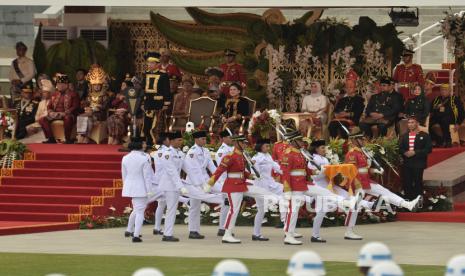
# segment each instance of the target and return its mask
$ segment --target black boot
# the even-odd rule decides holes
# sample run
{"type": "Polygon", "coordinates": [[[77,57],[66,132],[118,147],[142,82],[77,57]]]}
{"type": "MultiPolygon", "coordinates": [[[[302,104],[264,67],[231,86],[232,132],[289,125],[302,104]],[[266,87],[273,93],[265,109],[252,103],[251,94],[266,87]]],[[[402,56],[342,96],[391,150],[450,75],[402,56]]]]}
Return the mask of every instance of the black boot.
{"type": "Polygon", "coordinates": [[[206,237],[202,235],[197,232],[192,232],[192,230],[189,234],[189,239],[203,239],[206,237]]]}

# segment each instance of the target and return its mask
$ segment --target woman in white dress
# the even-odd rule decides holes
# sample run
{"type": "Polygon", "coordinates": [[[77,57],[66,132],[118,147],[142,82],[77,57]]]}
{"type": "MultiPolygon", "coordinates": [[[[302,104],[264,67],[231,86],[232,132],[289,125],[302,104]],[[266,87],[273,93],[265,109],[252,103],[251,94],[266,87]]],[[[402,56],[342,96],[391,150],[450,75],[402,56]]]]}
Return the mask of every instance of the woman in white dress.
{"type": "MultiPolygon", "coordinates": [[[[328,119],[328,106],[329,102],[326,96],[322,94],[321,84],[318,82],[312,82],[310,88],[310,94],[306,95],[302,101],[301,111],[309,113],[312,115],[313,125],[319,127],[321,131],[321,126],[325,125],[328,119]]],[[[313,136],[321,137],[319,133],[313,133],[313,136]]],[[[304,122],[303,127],[308,128],[308,122],[306,125],[304,122]]],[[[304,133],[308,132],[305,128],[304,133]]]]}

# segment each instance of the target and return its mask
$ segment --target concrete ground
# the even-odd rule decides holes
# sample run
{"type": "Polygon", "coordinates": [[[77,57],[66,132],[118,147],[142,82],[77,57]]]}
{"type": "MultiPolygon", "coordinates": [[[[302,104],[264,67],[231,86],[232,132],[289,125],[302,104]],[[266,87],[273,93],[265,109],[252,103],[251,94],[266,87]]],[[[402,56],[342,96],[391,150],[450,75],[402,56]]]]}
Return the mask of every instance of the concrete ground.
{"type": "Polygon", "coordinates": [[[297,231],[304,235],[304,246],[288,246],[283,244],[283,235],[282,230],[268,227],[263,228],[263,234],[272,240],[265,242],[251,242],[252,227],[237,227],[235,231],[237,237],[242,240],[242,244],[222,244],[216,234],[216,227],[210,226],[202,226],[202,233],[207,236],[205,240],[188,240],[187,235],[187,226],[176,224],[175,233],[182,240],[177,243],[171,243],[161,242],[161,236],[152,236],[152,230],[151,226],[145,226],[142,232],[144,243],[134,244],[127,238],[123,237],[124,228],[120,228],[97,230],[81,230],[54,232],[0,237],[0,252],[48,253],[69,254],[114,255],[165,256],[198,257],[224,257],[270,259],[287,259],[295,252],[301,249],[309,249],[317,251],[325,261],[343,261],[352,262],[356,260],[358,251],[365,242],[374,241],[381,241],[387,244],[391,249],[397,262],[403,264],[444,265],[451,256],[461,253],[465,253],[465,229],[463,224],[445,223],[396,222],[391,223],[357,226],[357,233],[364,236],[364,241],[347,241],[343,239],[344,228],[340,227],[323,228],[321,232],[323,237],[329,241],[325,244],[310,244],[309,239],[311,229],[301,228],[297,231]]]}

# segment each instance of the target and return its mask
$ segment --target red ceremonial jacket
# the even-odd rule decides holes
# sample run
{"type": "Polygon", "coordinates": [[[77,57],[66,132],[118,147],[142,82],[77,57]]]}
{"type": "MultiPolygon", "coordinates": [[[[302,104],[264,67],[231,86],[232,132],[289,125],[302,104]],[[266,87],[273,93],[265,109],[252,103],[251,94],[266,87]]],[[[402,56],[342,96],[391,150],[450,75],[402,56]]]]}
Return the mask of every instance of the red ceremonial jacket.
{"type": "Polygon", "coordinates": [[[80,102],[78,94],[76,92],[69,90],[67,90],[62,96],[59,91],[57,91],[52,95],[47,107],[48,112],[67,112],[75,116],[80,106],[80,102]],[[64,110],[57,110],[57,106],[58,107],[60,102],[64,102],[63,103],[64,110]]]}
{"type": "Polygon", "coordinates": [[[220,177],[223,173],[227,172],[227,177],[222,188],[222,192],[226,193],[239,192],[244,192],[248,191],[247,186],[246,179],[251,175],[246,169],[246,161],[241,151],[235,148],[232,152],[222,158],[221,162],[212,176],[209,183],[215,183],[220,177]]]}
{"type": "Polygon", "coordinates": [[[424,85],[424,78],[422,68],[419,64],[412,64],[408,66],[404,64],[400,64],[396,66],[393,76],[393,80],[398,83],[398,87],[399,87],[398,91],[402,94],[405,100],[408,100],[414,97],[409,90],[414,88],[413,86],[417,84],[424,85]]]}
{"type": "MultiPolygon", "coordinates": [[[[368,164],[368,160],[367,158],[359,148],[355,147],[348,151],[345,157],[345,162],[350,164],[354,164],[358,169],[358,173],[356,178],[360,183],[363,189],[370,189],[371,187],[370,183],[369,170],[370,168],[368,164]]],[[[354,183],[355,186],[357,186],[357,183],[354,183]]],[[[352,187],[355,188],[357,187],[352,187]]]]}
{"type": "Polygon", "coordinates": [[[163,72],[167,73],[169,77],[173,76],[174,75],[178,77],[180,79],[182,76],[181,72],[177,66],[174,64],[170,63],[165,67],[161,64],[159,64],[158,69],[163,72]]]}
{"type": "Polygon", "coordinates": [[[281,168],[283,172],[282,179],[284,187],[284,192],[295,191],[307,191],[308,189],[307,185],[312,185],[312,183],[307,180],[307,176],[311,176],[312,172],[308,167],[306,159],[298,149],[290,145],[285,151],[281,163],[281,168]]]}
{"type": "Polygon", "coordinates": [[[231,83],[236,82],[240,83],[241,86],[245,88],[246,86],[246,75],[243,69],[242,65],[235,63],[231,64],[227,64],[226,63],[219,65],[222,70],[224,74],[221,80],[222,84],[222,91],[228,98],[229,96],[229,87],[231,83]]]}

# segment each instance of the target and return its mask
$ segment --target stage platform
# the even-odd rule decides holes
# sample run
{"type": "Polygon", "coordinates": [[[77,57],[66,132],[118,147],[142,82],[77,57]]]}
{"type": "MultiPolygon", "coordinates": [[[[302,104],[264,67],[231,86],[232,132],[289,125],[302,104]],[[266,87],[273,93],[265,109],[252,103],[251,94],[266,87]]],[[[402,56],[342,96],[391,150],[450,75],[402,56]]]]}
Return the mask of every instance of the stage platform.
{"type": "Polygon", "coordinates": [[[77,229],[81,219],[88,215],[98,215],[107,216],[111,214],[109,209],[110,205],[116,208],[116,214],[121,214],[125,207],[129,205],[129,200],[121,198],[121,159],[125,153],[118,151],[119,146],[103,145],[75,145],[53,144],[29,144],[28,148],[34,153],[27,160],[16,162],[14,169],[3,169],[0,185],[0,235],[5,235],[51,231],[77,229]]]}

